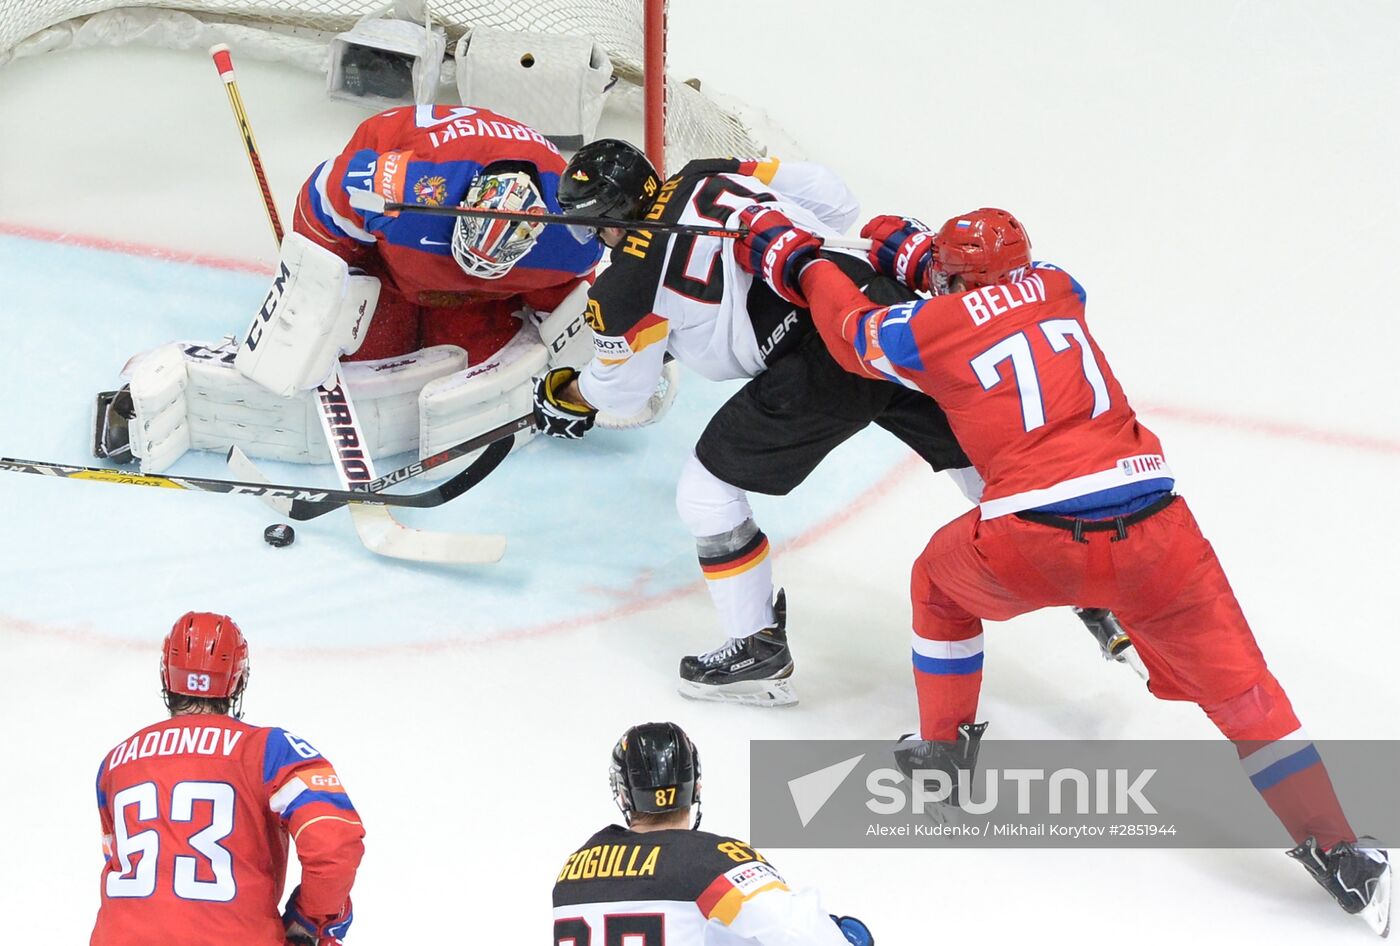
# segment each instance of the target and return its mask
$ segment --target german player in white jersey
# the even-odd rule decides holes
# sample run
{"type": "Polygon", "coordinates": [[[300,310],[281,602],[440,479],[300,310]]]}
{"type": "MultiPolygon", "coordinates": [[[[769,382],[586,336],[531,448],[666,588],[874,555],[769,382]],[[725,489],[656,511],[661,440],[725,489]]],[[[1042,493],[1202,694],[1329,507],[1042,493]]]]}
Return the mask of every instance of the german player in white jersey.
{"type": "MultiPolygon", "coordinates": [[[[585,317],[593,330],[594,358],[580,370],[552,370],[536,388],[536,418],[546,434],[580,438],[600,411],[621,416],[652,414],[669,357],[710,380],[751,379],[714,415],[681,472],[676,499],[680,516],[695,538],[699,563],[728,641],[713,651],[681,660],[681,694],[694,698],[774,705],[795,702],[782,592],[775,594],[767,538],[754,520],[747,493],[785,495],[802,482],[832,449],[873,422],[899,437],[937,470],[970,467],[937,404],[921,393],[842,372],[813,331],[809,313],[739,268],[723,238],[604,227],[598,235],[612,250],[610,263],[590,289],[585,317]]],[[[603,138],[582,148],[567,165],[557,194],[567,215],[722,227],[739,208],[757,200],[771,202],[815,231],[833,237],[851,225],[860,207],[838,175],[818,164],[720,159],[694,161],[663,183],[643,154],[625,142],[603,138]]],[[[877,276],[862,257],[834,252],[832,256],[871,299],[887,305],[911,300],[915,295],[891,279],[877,276]]]]}
{"type": "MultiPolygon", "coordinates": [[[[768,540],[755,521],[747,494],[785,495],[805,480],[831,450],[873,422],[896,436],[937,470],[948,470],[971,501],[977,501],[982,485],[937,403],[920,392],[843,371],[820,342],[804,303],[774,291],[738,265],[724,237],[605,227],[597,234],[612,251],[610,263],[590,289],[585,317],[593,331],[593,359],[581,369],[552,370],[535,388],[536,423],[549,435],[581,438],[599,413],[655,421],[669,402],[661,393],[672,358],[709,380],[750,379],[711,419],[682,470],[675,499],[680,516],[695,538],[698,561],[727,639],[719,648],[680,661],[680,692],[687,697],[774,706],[797,701],[790,681],[794,666],[787,638],[785,594],[774,589],[768,540]]],[[[623,141],[601,139],[580,149],[566,167],[558,188],[559,205],[572,216],[724,227],[749,200],[780,209],[822,236],[836,236],[852,224],[860,208],[846,185],[831,170],[813,163],[716,159],[691,162],[663,184],[643,154],[623,141]]],[[[874,302],[887,305],[915,301],[916,294],[892,278],[881,276],[861,257],[835,251],[827,255],[874,302]]],[[[1110,612],[1098,609],[1079,612],[1107,655],[1123,661],[1128,643],[1110,612]]]]}
{"type": "Polygon", "coordinates": [[[628,826],[611,825],[596,833],[565,860],[553,889],[555,946],[597,946],[634,941],[654,946],[740,946],[873,946],[873,936],[861,920],[827,914],[814,890],[793,890],[762,855],[740,840],[700,831],[700,756],[689,738],[675,723],[646,723],[627,730],[612,753],[611,785],[628,826]]]}

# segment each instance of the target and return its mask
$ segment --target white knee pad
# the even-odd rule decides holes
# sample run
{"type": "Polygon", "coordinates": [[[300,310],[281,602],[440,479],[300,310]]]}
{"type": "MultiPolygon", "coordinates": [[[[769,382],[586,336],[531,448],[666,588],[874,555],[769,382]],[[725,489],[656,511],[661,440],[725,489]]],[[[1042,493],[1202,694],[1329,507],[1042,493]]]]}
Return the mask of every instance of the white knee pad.
{"type": "MultiPolygon", "coordinates": [[[[522,324],[522,328],[511,341],[491,358],[439,379],[424,387],[419,398],[420,433],[419,440],[420,458],[428,456],[530,413],[533,408],[533,379],[547,368],[550,352],[535,330],[522,324]]],[[[478,456],[479,450],[458,460],[424,473],[431,478],[442,478],[457,473],[478,456]]],[[[533,429],[516,433],[517,446],[533,436],[533,429]]]]}
{"type": "Polygon", "coordinates": [[[731,532],[752,518],[753,513],[746,492],[719,479],[709,472],[692,452],[681,471],[676,494],[676,507],[681,519],[696,538],[715,536],[731,532]]]}

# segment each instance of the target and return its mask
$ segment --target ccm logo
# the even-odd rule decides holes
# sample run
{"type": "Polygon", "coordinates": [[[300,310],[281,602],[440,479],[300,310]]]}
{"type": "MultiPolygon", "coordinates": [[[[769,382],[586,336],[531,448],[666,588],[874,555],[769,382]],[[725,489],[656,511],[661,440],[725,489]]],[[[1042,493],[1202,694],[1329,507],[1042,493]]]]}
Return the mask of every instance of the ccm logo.
{"type": "Polygon", "coordinates": [[[341,787],[341,781],[337,775],[313,775],[310,779],[311,786],[316,788],[337,787],[341,787]]]}

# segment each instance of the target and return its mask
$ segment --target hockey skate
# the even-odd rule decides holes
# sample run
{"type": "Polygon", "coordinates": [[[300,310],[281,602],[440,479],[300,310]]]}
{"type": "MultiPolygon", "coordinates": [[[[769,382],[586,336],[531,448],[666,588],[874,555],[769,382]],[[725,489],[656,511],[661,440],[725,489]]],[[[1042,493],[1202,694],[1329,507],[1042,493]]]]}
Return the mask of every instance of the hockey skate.
{"type": "Polygon", "coordinates": [[[1301,844],[1287,852],[1288,856],[1300,861],[1317,882],[1332,896],[1347,913],[1359,915],[1382,937],[1388,936],[1390,925],[1391,891],[1391,870],[1387,853],[1374,838],[1361,837],[1354,843],[1340,842],[1329,851],[1322,851],[1314,837],[1309,837],[1301,844]]]}
{"type": "Polygon", "coordinates": [[[798,702],[789,682],[794,668],[786,636],[786,611],[785,592],[779,589],[773,605],[775,625],[744,638],[730,638],[722,647],[697,656],[685,656],[680,663],[680,694],[690,699],[768,706],[790,705],[798,702]]]}
{"type": "Polygon", "coordinates": [[[1120,663],[1128,667],[1144,680],[1148,680],[1148,674],[1127,633],[1111,610],[1099,608],[1081,608],[1075,607],[1074,611],[1098,643],[1103,657],[1108,661],[1120,663]]]}
{"type": "Polygon", "coordinates": [[[957,824],[961,821],[959,778],[960,772],[966,772],[969,783],[974,773],[982,736],[988,723],[964,723],[958,727],[958,735],[955,743],[919,739],[912,734],[903,735],[893,754],[896,765],[903,774],[912,781],[916,772],[940,771],[947,776],[952,787],[948,800],[925,810],[925,814],[939,824],[957,824]]]}
{"type": "Polygon", "coordinates": [[[129,423],[134,419],[135,415],[129,384],[119,390],[99,392],[96,397],[94,416],[92,447],[93,456],[100,459],[108,459],[118,464],[127,464],[135,461],[130,444],[129,423]]]}

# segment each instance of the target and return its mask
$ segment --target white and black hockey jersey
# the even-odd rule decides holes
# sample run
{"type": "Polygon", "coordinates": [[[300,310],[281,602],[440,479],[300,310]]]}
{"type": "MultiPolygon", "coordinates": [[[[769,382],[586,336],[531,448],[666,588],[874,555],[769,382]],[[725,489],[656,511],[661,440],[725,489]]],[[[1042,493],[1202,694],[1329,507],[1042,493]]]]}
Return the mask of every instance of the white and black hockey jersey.
{"type": "Polygon", "coordinates": [[[705,832],[679,829],[641,833],[614,824],[596,833],[566,860],[553,888],[554,946],[741,946],[850,946],[813,891],[794,892],[763,857],[741,841],[705,832]]]}
{"type": "MultiPolygon", "coordinates": [[[[660,232],[631,231],[611,253],[610,262],[590,290],[586,318],[594,333],[595,356],[580,375],[580,391],[592,407],[626,417],[640,410],[656,388],[667,352],[687,367],[712,381],[754,377],[810,328],[810,319],[739,267],[732,250],[733,240],[699,235],[669,235],[660,232]]],[[[663,185],[645,215],[648,220],[722,227],[736,211],[757,201],[771,201],[800,226],[820,235],[837,236],[851,226],[859,215],[859,205],[845,184],[830,170],[813,163],[712,159],[691,162],[663,185]]]]}

